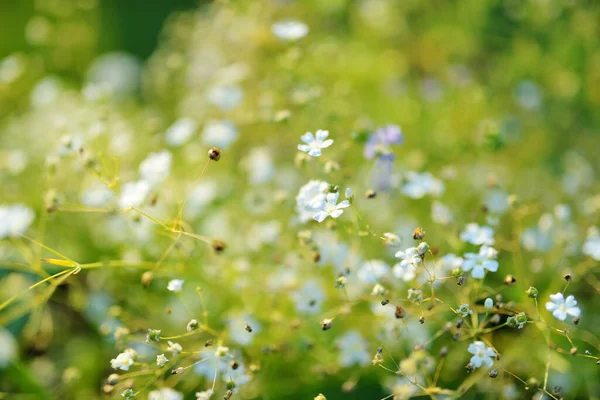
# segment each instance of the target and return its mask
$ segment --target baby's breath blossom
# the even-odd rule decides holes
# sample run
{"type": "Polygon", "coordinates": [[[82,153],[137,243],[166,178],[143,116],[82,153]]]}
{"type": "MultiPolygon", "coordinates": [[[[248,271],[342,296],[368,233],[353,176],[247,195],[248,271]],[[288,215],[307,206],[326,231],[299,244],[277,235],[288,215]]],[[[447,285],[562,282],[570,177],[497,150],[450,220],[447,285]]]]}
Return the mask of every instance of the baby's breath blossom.
{"type": "Polygon", "coordinates": [[[460,240],[476,245],[494,245],[495,242],[494,237],[494,232],[492,228],[487,226],[481,226],[476,223],[469,223],[465,228],[465,229],[460,235],[460,240]]]}
{"type": "Polygon", "coordinates": [[[333,139],[327,139],[330,131],[322,130],[317,130],[314,136],[310,131],[301,136],[301,140],[306,144],[301,144],[297,146],[298,150],[308,153],[311,157],[317,157],[322,154],[321,150],[330,146],[333,144],[333,139]]]}
{"type": "Polygon", "coordinates": [[[353,330],[348,332],[338,339],[336,343],[340,351],[339,362],[342,367],[349,367],[356,364],[361,366],[368,365],[371,360],[371,358],[367,348],[367,343],[358,331],[353,330]]]}
{"type": "Polygon", "coordinates": [[[591,227],[588,231],[586,240],[583,245],[583,253],[591,257],[595,260],[600,261],[600,233],[597,228],[591,227]]]}
{"type": "Polygon", "coordinates": [[[33,221],[35,216],[34,212],[28,207],[22,204],[14,204],[16,205],[0,206],[0,239],[11,237],[17,237],[20,235],[25,233],[33,221]]]}
{"type": "Polygon", "coordinates": [[[11,361],[17,357],[18,351],[17,342],[9,331],[2,328],[0,328],[0,369],[6,367],[11,361]]]}
{"type": "Polygon", "coordinates": [[[484,300],[484,306],[486,310],[491,310],[493,307],[493,303],[494,305],[493,299],[489,298],[486,298],[485,302],[484,300]]]}
{"type": "Polygon", "coordinates": [[[493,360],[496,356],[495,351],[491,348],[486,346],[484,342],[480,341],[475,342],[470,344],[468,348],[468,352],[474,355],[470,358],[470,362],[473,368],[478,368],[484,365],[489,369],[493,364],[493,360]]]}
{"type": "Polygon", "coordinates": [[[326,196],[326,201],[323,201],[316,207],[318,211],[316,213],[313,217],[313,219],[320,223],[325,220],[329,216],[335,219],[342,215],[343,209],[350,206],[349,200],[344,200],[339,203],[337,201],[339,197],[339,193],[328,193],[326,196]]]}
{"type": "Polygon", "coordinates": [[[450,210],[447,206],[442,203],[438,201],[434,201],[432,205],[431,215],[432,221],[438,224],[442,225],[446,225],[450,224],[453,220],[453,216],[450,210]]]}
{"type": "Polygon", "coordinates": [[[400,266],[403,268],[410,266],[416,268],[417,266],[422,260],[420,255],[416,248],[411,247],[402,251],[398,251],[395,255],[395,257],[401,259],[400,266]]]}
{"type": "Polygon", "coordinates": [[[157,366],[162,367],[169,361],[165,356],[164,354],[159,354],[161,355],[157,355],[156,360],[157,366]]]}
{"type": "Polygon", "coordinates": [[[168,282],[167,289],[170,291],[177,293],[181,292],[184,281],[185,280],[179,279],[173,279],[168,282]]]}
{"type": "Polygon", "coordinates": [[[422,301],[423,301],[423,295],[422,290],[418,289],[412,289],[412,288],[408,290],[408,294],[407,299],[410,301],[414,303],[418,303],[422,301]]]}
{"type": "Polygon", "coordinates": [[[464,260],[463,258],[451,253],[450,253],[441,257],[436,263],[436,268],[441,272],[446,272],[454,270],[462,267],[464,260]]]}
{"type": "Polygon", "coordinates": [[[295,20],[283,20],[275,23],[271,26],[271,30],[274,35],[281,39],[285,41],[295,41],[300,39],[304,37],[308,34],[309,30],[308,26],[302,22],[295,20]]]}
{"type": "Polygon", "coordinates": [[[238,138],[238,131],[234,123],[229,120],[219,120],[215,121],[211,121],[207,122],[204,128],[202,137],[205,144],[210,146],[214,146],[219,148],[226,149],[238,138]]]}
{"type": "Polygon", "coordinates": [[[182,393],[178,392],[171,388],[164,387],[160,389],[152,391],[148,393],[148,400],[183,400],[184,397],[182,393]]]}
{"type": "Polygon", "coordinates": [[[190,118],[181,118],[176,121],[166,130],[165,135],[165,139],[166,143],[170,146],[177,147],[181,146],[187,142],[191,138],[195,132],[197,128],[196,121],[190,118]]]}
{"type": "Polygon", "coordinates": [[[114,369],[119,369],[123,370],[128,371],[130,367],[134,363],[134,359],[137,354],[134,349],[128,348],[123,352],[119,354],[116,358],[111,360],[111,367],[114,369]]]}
{"type": "Polygon", "coordinates": [[[383,234],[382,240],[384,244],[385,245],[389,247],[396,247],[400,245],[401,241],[401,239],[396,235],[392,233],[388,232],[387,232],[383,234]]]}
{"type": "Polygon", "coordinates": [[[121,208],[137,207],[141,205],[144,201],[151,189],[151,185],[147,182],[143,180],[131,182],[124,184],[121,188],[121,193],[118,201],[121,208]]]}
{"type": "Polygon", "coordinates": [[[517,328],[519,329],[523,328],[528,319],[525,313],[521,311],[521,313],[508,317],[507,322],[508,326],[513,328],[517,328]]]}
{"type": "Polygon", "coordinates": [[[405,175],[406,182],[402,185],[401,190],[404,195],[410,198],[417,199],[423,198],[426,195],[439,196],[445,191],[445,187],[442,181],[437,179],[427,172],[421,173],[410,171],[405,175]]]}
{"type": "Polygon", "coordinates": [[[415,268],[410,264],[401,262],[394,265],[392,269],[392,272],[395,277],[401,279],[405,282],[409,282],[416,277],[416,273],[415,268]]]}
{"type": "Polygon", "coordinates": [[[473,313],[468,304],[463,304],[459,306],[457,310],[456,310],[458,314],[464,318],[473,313]]]}
{"type": "Polygon", "coordinates": [[[559,320],[564,321],[567,317],[569,315],[576,318],[579,318],[581,314],[581,309],[577,306],[577,302],[574,296],[570,295],[565,299],[562,293],[558,291],[558,293],[550,295],[551,302],[546,302],[546,309],[551,312],[554,317],[559,320]]]}
{"type": "Polygon", "coordinates": [[[383,158],[392,160],[395,158],[391,148],[392,145],[399,145],[403,143],[403,136],[400,127],[395,125],[390,124],[382,128],[379,128],[370,135],[365,145],[364,152],[365,158],[371,160],[375,158],[383,158]]]}
{"type": "Polygon", "coordinates": [[[300,222],[306,222],[313,218],[313,217],[318,210],[317,207],[324,201],[326,201],[327,192],[330,186],[327,182],[315,180],[312,180],[300,188],[299,192],[296,198],[296,209],[299,215],[300,222]]]}
{"type": "Polygon", "coordinates": [[[121,394],[121,396],[125,398],[125,400],[131,400],[137,397],[133,389],[129,388],[130,389],[125,389],[121,394]]]}
{"type": "Polygon", "coordinates": [[[497,255],[497,251],[489,246],[483,245],[480,249],[478,254],[472,253],[466,253],[464,262],[462,264],[462,269],[465,271],[472,271],[471,274],[473,278],[479,279],[483,279],[486,271],[496,272],[498,269],[498,263],[495,259],[497,255]]]}
{"type": "Polygon", "coordinates": [[[157,153],[150,153],[147,158],[140,163],[139,170],[141,178],[153,187],[161,183],[169,176],[172,162],[172,155],[168,150],[164,150],[157,153]]]}
{"type": "Polygon", "coordinates": [[[320,311],[321,305],[325,298],[325,295],[319,283],[315,280],[308,280],[300,289],[292,294],[292,298],[296,305],[296,310],[301,313],[306,313],[313,314],[320,311]]]}
{"type": "Polygon", "coordinates": [[[208,400],[212,397],[213,393],[214,393],[212,389],[208,389],[208,390],[200,392],[196,392],[196,400],[208,400]]]}
{"type": "Polygon", "coordinates": [[[161,330],[148,329],[148,332],[146,336],[146,342],[149,343],[153,341],[157,341],[156,342],[160,341],[160,336],[161,330]]]}
{"type": "Polygon", "coordinates": [[[374,296],[381,296],[385,294],[386,293],[386,289],[381,285],[376,283],[372,290],[371,295],[374,296]]]}
{"type": "Polygon", "coordinates": [[[362,267],[358,270],[357,275],[358,279],[362,282],[368,284],[375,284],[386,275],[387,275],[390,269],[388,264],[381,260],[368,260],[363,263],[362,267]]]}
{"type": "Polygon", "coordinates": [[[178,343],[170,341],[168,341],[168,346],[167,351],[171,352],[173,355],[174,356],[175,356],[183,350],[182,346],[178,343]]]}
{"type": "Polygon", "coordinates": [[[197,329],[199,325],[198,321],[195,319],[191,319],[186,326],[186,331],[189,332],[193,331],[197,329]]]}

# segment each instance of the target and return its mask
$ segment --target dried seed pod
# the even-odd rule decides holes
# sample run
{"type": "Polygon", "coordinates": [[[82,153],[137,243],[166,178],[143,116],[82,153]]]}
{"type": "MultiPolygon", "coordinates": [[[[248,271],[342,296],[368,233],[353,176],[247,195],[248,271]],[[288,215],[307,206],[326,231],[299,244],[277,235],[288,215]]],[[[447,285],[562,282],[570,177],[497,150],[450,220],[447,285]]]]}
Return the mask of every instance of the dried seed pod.
{"type": "Polygon", "coordinates": [[[220,149],[216,147],[212,147],[208,152],[208,155],[211,160],[215,161],[219,161],[221,156],[221,151],[220,149]]]}
{"type": "Polygon", "coordinates": [[[422,240],[424,237],[426,233],[421,227],[417,227],[413,232],[413,239],[416,240],[422,240]]]}
{"type": "Polygon", "coordinates": [[[395,315],[395,316],[397,319],[401,319],[405,317],[406,315],[406,311],[403,307],[399,306],[396,306],[395,315]]]}

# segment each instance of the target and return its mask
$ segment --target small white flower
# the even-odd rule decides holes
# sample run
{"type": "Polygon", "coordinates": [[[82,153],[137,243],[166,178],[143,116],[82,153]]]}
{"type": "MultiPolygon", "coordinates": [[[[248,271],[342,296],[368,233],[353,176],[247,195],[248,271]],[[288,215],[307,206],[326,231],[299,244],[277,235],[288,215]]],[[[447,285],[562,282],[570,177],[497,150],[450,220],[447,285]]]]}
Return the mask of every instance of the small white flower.
{"type": "Polygon", "coordinates": [[[364,283],[370,284],[374,284],[376,283],[389,273],[390,267],[384,261],[375,259],[373,260],[366,260],[362,266],[358,271],[356,275],[359,280],[364,283]]]}
{"type": "Polygon", "coordinates": [[[423,301],[423,294],[422,290],[418,289],[412,289],[412,288],[408,290],[408,292],[407,299],[412,302],[415,303],[419,303],[423,301]]]}
{"type": "Polygon", "coordinates": [[[217,358],[220,358],[228,354],[229,353],[229,349],[228,347],[219,345],[214,353],[217,358]]]}
{"type": "Polygon", "coordinates": [[[551,302],[546,302],[546,309],[551,312],[556,319],[563,321],[567,318],[567,314],[573,317],[579,317],[581,314],[581,309],[577,306],[577,302],[572,294],[565,299],[562,293],[558,291],[558,293],[550,295],[551,302]]]}
{"type": "Polygon", "coordinates": [[[215,146],[224,149],[228,148],[238,137],[238,130],[232,121],[226,120],[220,121],[209,121],[205,126],[203,132],[203,139],[204,143],[210,146],[215,146]]]}
{"type": "Polygon", "coordinates": [[[471,223],[466,226],[464,231],[460,235],[460,240],[476,245],[494,245],[495,241],[493,236],[494,232],[492,228],[487,226],[480,226],[476,223],[471,223]]]}
{"type": "Polygon", "coordinates": [[[480,341],[477,341],[469,345],[468,350],[469,353],[473,354],[470,360],[471,365],[475,368],[478,368],[484,365],[489,369],[493,364],[493,360],[496,356],[495,351],[491,348],[486,346],[484,342],[480,341]]]}
{"type": "Polygon", "coordinates": [[[458,307],[457,312],[460,316],[465,317],[472,314],[473,312],[470,308],[468,304],[463,304],[458,307]]]}
{"type": "Polygon", "coordinates": [[[301,222],[307,222],[312,218],[317,210],[316,207],[326,200],[327,191],[330,186],[329,183],[322,181],[312,180],[300,188],[298,195],[296,197],[296,202],[297,204],[296,209],[299,215],[301,222]]]}
{"type": "Polygon", "coordinates": [[[121,208],[137,207],[141,205],[150,191],[151,186],[147,181],[142,180],[124,184],[121,189],[121,193],[119,199],[119,204],[121,208]]]}
{"type": "Polygon", "coordinates": [[[181,118],[176,121],[166,130],[165,135],[165,139],[166,143],[170,146],[177,147],[182,145],[186,143],[193,135],[196,131],[197,127],[196,121],[190,118],[181,118]]]}
{"type": "Polygon", "coordinates": [[[346,188],[345,193],[345,198],[349,200],[353,198],[353,194],[351,189],[350,188],[346,188]]]}
{"type": "Polygon", "coordinates": [[[160,388],[162,389],[152,391],[148,393],[148,400],[183,400],[184,397],[182,393],[178,392],[173,389],[166,387],[160,388]]]}
{"type": "Polygon", "coordinates": [[[119,369],[127,371],[132,364],[134,363],[134,359],[136,355],[135,349],[128,348],[123,352],[119,354],[116,358],[111,360],[111,367],[114,369],[119,369]]]}
{"type": "Polygon", "coordinates": [[[395,255],[395,257],[401,259],[400,266],[403,268],[410,266],[416,268],[417,266],[422,260],[416,248],[410,247],[402,251],[398,251],[395,255]]]}
{"type": "Polygon", "coordinates": [[[388,232],[387,232],[383,234],[382,240],[384,244],[385,245],[389,247],[396,247],[400,245],[401,241],[401,239],[396,235],[392,233],[388,232]]]}
{"type": "Polygon", "coordinates": [[[168,150],[164,150],[157,153],[150,153],[147,158],[140,163],[139,170],[140,174],[144,181],[145,181],[153,187],[161,183],[169,176],[172,162],[172,155],[168,150]]]}
{"type": "Polygon", "coordinates": [[[486,310],[491,310],[493,307],[494,302],[493,301],[491,298],[487,298],[484,302],[484,306],[486,310]]]}
{"type": "Polygon", "coordinates": [[[309,30],[308,26],[300,21],[292,20],[285,20],[274,23],[271,27],[271,30],[274,35],[281,39],[285,41],[295,41],[300,39],[304,37],[308,34],[309,30]]]}
{"type": "Polygon", "coordinates": [[[131,400],[136,398],[136,395],[132,388],[128,388],[130,389],[125,389],[121,394],[121,396],[125,398],[125,400],[131,400]]]}
{"type": "Polygon", "coordinates": [[[383,286],[379,284],[375,284],[375,285],[372,290],[371,295],[374,296],[381,296],[385,294],[386,290],[383,286]]]}
{"type": "Polygon", "coordinates": [[[401,190],[403,194],[410,198],[419,199],[428,194],[435,196],[441,195],[445,189],[443,182],[427,172],[421,173],[410,171],[405,175],[406,181],[402,186],[401,190]]]}
{"type": "Polygon", "coordinates": [[[416,272],[413,266],[407,263],[400,262],[394,265],[392,269],[392,272],[395,277],[401,279],[405,282],[408,282],[415,278],[416,272]]]}
{"type": "Polygon", "coordinates": [[[213,393],[214,393],[212,389],[208,389],[208,390],[201,392],[196,392],[196,399],[199,400],[208,400],[212,397],[213,393]]]}
{"type": "Polygon", "coordinates": [[[319,312],[322,304],[325,299],[325,295],[319,283],[314,280],[307,280],[301,289],[295,292],[291,296],[296,305],[296,310],[301,313],[309,313],[313,314],[319,312]]]}
{"type": "Polygon", "coordinates": [[[185,280],[177,279],[173,279],[168,282],[167,289],[170,291],[177,293],[181,292],[184,281],[185,280]]]}
{"type": "Polygon", "coordinates": [[[169,361],[165,356],[164,354],[160,354],[159,356],[158,354],[156,358],[157,366],[162,367],[169,361]]]}
{"type": "Polygon", "coordinates": [[[583,253],[589,256],[598,261],[600,261],[600,233],[597,228],[591,227],[588,231],[586,240],[583,245],[583,253]]]}
{"type": "Polygon", "coordinates": [[[314,136],[310,131],[301,136],[301,139],[305,144],[298,145],[298,150],[308,153],[311,157],[317,157],[322,154],[321,150],[330,146],[334,143],[332,139],[327,139],[329,132],[325,130],[317,130],[314,136]]]}
{"type": "Polygon", "coordinates": [[[317,207],[318,211],[313,217],[313,219],[320,223],[325,220],[329,216],[335,219],[342,215],[343,209],[350,206],[349,200],[343,200],[338,205],[337,201],[339,197],[339,193],[328,193],[326,197],[326,201],[322,201],[320,205],[317,207]]]}
{"type": "Polygon", "coordinates": [[[483,245],[480,249],[478,254],[472,253],[467,253],[464,255],[465,259],[462,264],[462,269],[465,271],[472,271],[471,274],[473,278],[479,279],[483,279],[486,271],[496,272],[498,269],[498,262],[494,259],[497,255],[497,251],[489,246],[483,245]]]}
{"type": "Polygon", "coordinates": [[[237,85],[217,85],[208,90],[206,96],[209,101],[213,104],[219,107],[221,110],[226,111],[231,110],[238,106],[242,102],[244,95],[243,91],[241,87],[237,85]]]}
{"type": "Polygon", "coordinates": [[[456,254],[449,253],[440,258],[436,263],[436,268],[438,268],[441,272],[445,272],[455,270],[453,269],[461,268],[464,261],[464,259],[455,255],[456,254]]]}
{"type": "Polygon", "coordinates": [[[182,346],[179,343],[168,341],[168,346],[167,350],[170,352],[172,352],[173,356],[175,356],[183,350],[182,346]]]}
{"type": "Polygon", "coordinates": [[[4,206],[0,206],[0,239],[11,237],[15,237],[25,233],[33,221],[35,216],[34,212],[28,207],[22,204],[14,204],[16,205],[4,206]]]}
{"type": "Polygon", "coordinates": [[[369,364],[371,360],[370,354],[367,348],[367,343],[358,331],[353,331],[348,332],[337,340],[336,343],[340,351],[339,362],[342,367],[349,367],[355,364],[363,366],[369,364]]]}
{"type": "Polygon", "coordinates": [[[442,203],[438,201],[434,201],[432,205],[431,215],[432,221],[438,224],[444,225],[448,225],[453,221],[453,217],[452,213],[448,207],[442,203]]]}

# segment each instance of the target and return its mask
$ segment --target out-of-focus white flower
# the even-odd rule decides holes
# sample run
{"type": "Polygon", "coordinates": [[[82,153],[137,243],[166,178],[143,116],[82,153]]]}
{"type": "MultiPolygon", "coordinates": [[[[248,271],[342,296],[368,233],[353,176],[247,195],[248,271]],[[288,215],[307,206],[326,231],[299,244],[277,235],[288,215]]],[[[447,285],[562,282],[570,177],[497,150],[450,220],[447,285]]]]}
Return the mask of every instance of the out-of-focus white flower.
{"type": "Polygon", "coordinates": [[[271,180],[275,174],[275,170],[271,151],[266,147],[258,147],[250,150],[245,160],[244,166],[248,172],[248,178],[250,183],[255,184],[262,184],[271,180]]]}
{"type": "Polygon", "coordinates": [[[442,203],[438,201],[434,201],[432,205],[431,217],[433,222],[443,225],[449,225],[453,220],[453,216],[450,210],[447,206],[442,203]]]}
{"type": "Polygon", "coordinates": [[[13,82],[19,78],[24,72],[26,67],[25,62],[21,56],[15,55],[10,56],[0,60],[0,83],[5,84],[9,84],[13,82]]]}
{"type": "Polygon", "coordinates": [[[481,279],[485,276],[485,270],[492,272],[496,272],[498,269],[498,263],[495,259],[497,256],[497,251],[489,246],[483,245],[480,249],[478,254],[472,253],[467,253],[464,255],[465,259],[462,264],[462,269],[465,271],[471,271],[472,278],[481,279]]]}
{"type": "Polygon", "coordinates": [[[22,204],[15,204],[13,205],[6,205],[0,206],[0,239],[11,237],[17,237],[20,235],[25,233],[33,221],[35,216],[34,212],[28,207],[22,204]]]}
{"type": "Polygon", "coordinates": [[[114,192],[105,186],[101,184],[95,184],[83,191],[80,195],[80,199],[82,203],[90,207],[103,207],[114,198],[114,192]]]}
{"type": "Polygon", "coordinates": [[[451,271],[457,268],[461,268],[464,261],[463,258],[451,253],[449,253],[440,258],[436,263],[436,267],[440,272],[444,272],[451,271]]]}
{"type": "Polygon", "coordinates": [[[600,261],[600,233],[597,228],[591,227],[588,231],[586,239],[583,245],[583,253],[589,256],[598,261],[600,261]]]}
{"type": "Polygon", "coordinates": [[[314,136],[310,131],[301,136],[301,140],[306,144],[301,144],[297,146],[298,150],[308,153],[310,156],[315,157],[321,156],[322,152],[321,150],[330,146],[333,144],[333,139],[327,139],[330,131],[324,130],[317,130],[314,136]]]}
{"type": "Polygon", "coordinates": [[[340,351],[339,358],[339,364],[343,367],[349,367],[356,364],[360,366],[368,365],[371,361],[371,357],[368,351],[367,343],[360,333],[357,331],[353,330],[349,331],[337,340],[336,343],[340,351]]]}
{"type": "Polygon", "coordinates": [[[47,77],[38,82],[32,90],[30,95],[30,99],[32,106],[37,107],[41,107],[50,104],[56,100],[60,94],[62,90],[62,83],[57,77],[51,76],[52,77],[47,77]]]}
{"type": "Polygon", "coordinates": [[[494,245],[495,242],[494,237],[494,232],[492,228],[487,226],[480,226],[476,223],[469,223],[460,235],[460,240],[476,245],[494,245]]]}
{"type": "Polygon", "coordinates": [[[228,148],[238,137],[238,130],[232,121],[226,120],[218,120],[216,121],[209,121],[205,126],[203,132],[203,140],[205,144],[218,147],[224,149],[228,148]]]}
{"type": "Polygon", "coordinates": [[[402,185],[401,190],[405,196],[415,199],[419,199],[428,194],[435,196],[441,195],[444,191],[445,187],[442,181],[433,177],[433,175],[427,172],[421,173],[410,171],[405,175],[406,182],[402,185]]]}
{"type": "Polygon", "coordinates": [[[17,343],[16,341],[10,332],[4,329],[0,328],[0,369],[5,367],[13,360],[17,357],[17,343]]]}
{"type": "Polygon", "coordinates": [[[178,392],[171,388],[163,387],[163,388],[149,392],[148,395],[148,400],[183,400],[184,397],[182,393],[178,392]]]}
{"type": "Polygon", "coordinates": [[[272,244],[276,242],[280,235],[281,230],[281,226],[280,221],[274,220],[263,223],[253,225],[249,232],[247,241],[248,247],[252,250],[259,250],[263,245],[268,244],[272,244]]]}
{"type": "Polygon", "coordinates": [[[296,310],[301,313],[306,313],[313,314],[319,312],[322,304],[325,298],[325,295],[319,283],[314,280],[308,280],[300,289],[292,294],[292,298],[296,305],[296,310]]]}
{"type": "Polygon", "coordinates": [[[296,197],[296,208],[301,222],[306,222],[312,218],[318,210],[316,208],[326,200],[327,193],[330,186],[327,182],[315,180],[312,180],[300,188],[298,195],[296,197]]]}
{"type": "Polygon", "coordinates": [[[219,184],[213,180],[204,180],[204,179],[194,187],[188,197],[184,212],[187,217],[195,218],[211,203],[216,199],[219,191],[219,184]]]}
{"type": "Polygon", "coordinates": [[[381,296],[385,294],[386,293],[386,289],[381,285],[377,283],[374,286],[371,293],[372,296],[381,296]]]}
{"type": "Polygon", "coordinates": [[[181,146],[187,142],[193,136],[197,129],[197,125],[196,121],[191,118],[181,118],[176,121],[166,130],[165,135],[165,139],[166,143],[170,146],[177,147],[181,146]]]}
{"type": "Polygon", "coordinates": [[[212,389],[208,389],[208,390],[200,392],[196,392],[196,400],[208,400],[212,397],[213,393],[214,393],[212,389]]]}
{"type": "Polygon", "coordinates": [[[326,196],[326,201],[321,201],[321,203],[316,207],[318,211],[316,213],[313,217],[313,219],[320,223],[325,220],[329,216],[336,219],[342,215],[343,209],[350,206],[349,200],[344,200],[339,203],[337,201],[339,197],[339,193],[328,193],[326,196]]]}
{"type": "Polygon", "coordinates": [[[470,360],[471,365],[475,368],[478,368],[484,365],[489,369],[493,365],[493,361],[496,356],[495,351],[491,348],[486,346],[484,342],[480,341],[477,341],[469,345],[468,350],[469,353],[473,354],[470,360]]]}
{"type": "Polygon", "coordinates": [[[139,170],[141,177],[152,186],[156,186],[165,180],[169,176],[172,162],[172,154],[166,150],[162,150],[161,152],[155,153],[150,153],[147,158],[140,163],[139,170]]]}
{"type": "Polygon", "coordinates": [[[240,86],[236,85],[219,85],[215,86],[208,90],[206,96],[209,102],[217,106],[221,109],[225,111],[231,110],[239,105],[243,99],[243,91],[240,86]]]}
{"type": "Polygon", "coordinates": [[[130,182],[123,185],[121,189],[121,193],[119,197],[119,206],[122,208],[137,207],[141,205],[145,199],[149,192],[151,187],[149,183],[143,180],[138,181],[130,182]]]}
{"type": "Polygon", "coordinates": [[[129,388],[127,389],[125,389],[121,394],[122,398],[123,396],[125,400],[131,400],[136,398],[136,395],[133,389],[129,388]]]}
{"type": "Polygon", "coordinates": [[[396,247],[400,245],[401,241],[401,239],[396,235],[392,233],[388,232],[387,232],[383,234],[382,240],[384,244],[385,245],[389,247],[396,247]]]}
{"type": "Polygon", "coordinates": [[[157,366],[162,367],[169,361],[165,356],[164,354],[160,354],[159,356],[158,354],[156,358],[157,366]]]}
{"type": "Polygon", "coordinates": [[[346,188],[345,191],[345,195],[346,199],[348,199],[349,200],[354,198],[352,197],[354,197],[351,189],[350,188],[346,188]]]}
{"type": "Polygon", "coordinates": [[[469,315],[473,313],[468,304],[462,304],[456,310],[459,315],[463,317],[467,317],[469,315]]]}
{"type": "Polygon", "coordinates": [[[568,315],[578,318],[581,314],[581,309],[577,306],[577,302],[572,294],[565,299],[562,293],[558,291],[558,293],[550,295],[551,302],[546,302],[546,309],[551,312],[556,319],[563,321],[567,318],[568,315]]]}
{"type": "Polygon", "coordinates": [[[272,33],[280,39],[287,41],[295,41],[300,39],[304,37],[308,34],[309,30],[308,26],[300,21],[292,20],[283,20],[272,24],[271,29],[272,33]]]}
{"type": "Polygon", "coordinates": [[[395,277],[401,279],[405,282],[410,281],[415,278],[416,274],[415,268],[410,264],[401,262],[394,265],[392,269],[392,272],[395,277]]]}
{"type": "Polygon", "coordinates": [[[182,346],[178,343],[170,341],[168,341],[168,346],[167,350],[170,352],[172,352],[173,356],[175,356],[183,350],[182,346]]]}
{"type": "Polygon", "coordinates": [[[95,59],[87,73],[87,85],[91,85],[100,87],[108,93],[121,98],[130,96],[138,90],[140,81],[141,67],[139,60],[135,57],[129,54],[120,52],[115,52],[102,55],[95,59]]]}
{"type": "Polygon", "coordinates": [[[229,319],[228,324],[228,331],[230,339],[239,344],[244,346],[250,344],[253,340],[256,334],[262,330],[262,326],[253,316],[246,314],[236,315],[229,319]],[[251,331],[246,330],[246,325],[251,326],[251,331]]]}
{"type": "Polygon", "coordinates": [[[167,289],[170,291],[178,293],[181,292],[184,281],[185,280],[177,279],[173,279],[168,282],[167,289]]]}
{"type": "Polygon", "coordinates": [[[375,260],[366,260],[358,271],[357,274],[357,278],[362,282],[368,284],[375,284],[382,278],[389,273],[390,268],[388,264],[381,260],[375,260]]]}
{"type": "Polygon", "coordinates": [[[134,359],[137,354],[134,349],[128,348],[123,352],[119,354],[116,358],[111,360],[111,367],[114,369],[119,369],[127,371],[134,362],[134,359]]]}

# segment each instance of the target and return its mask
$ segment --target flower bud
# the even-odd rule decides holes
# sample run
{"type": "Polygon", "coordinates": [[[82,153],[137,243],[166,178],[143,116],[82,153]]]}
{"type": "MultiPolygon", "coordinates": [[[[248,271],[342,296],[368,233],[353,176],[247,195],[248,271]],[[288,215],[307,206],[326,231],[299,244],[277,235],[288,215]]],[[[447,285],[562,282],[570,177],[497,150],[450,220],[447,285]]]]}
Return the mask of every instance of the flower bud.
{"type": "Polygon", "coordinates": [[[506,276],[504,279],[504,284],[509,285],[513,285],[516,283],[516,279],[513,275],[509,274],[510,275],[506,275],[506,276]]]}
{"type": "Polygon", "coordinates": [[[215,161],[219,161],[221,156],[221,151],[219,148],[213,147],[208,151],[208,155],[211,160],[215,161]]]}
{"type": "Polygon", "coordinates": [[[420,227],[417,227],[413,232],[413,239],[416,240],[420,240],[424,238],[426,232],[420,227]]]}
{"type": "Polygon", "coordinates": [[[395,315],[395,316],[397,319],[401,319],[405,317],[406,315],[406,311],[403,307],[399,306],[396,306],[395,315]]]}
{"type": "Polygon", "coordinates": [[[153,274],[151,271],[147,271],[143,273],[141,277],[141,282],[143,286],[143,287],[148,288],[151,283],[153,279],[153,274]]]}
{"type": "Polygon", "coordinates": [[[495,378],[497,377],[499,372],[498,371],[497,369],[494,369],[490,371],[488,375],[489,375],[490,378],[495,378]]]}
{"type": "Polygon", "coordinates": [[[112,374],[108,376],[107,380],[107,384],[110,385],[115,386],[119,381],[119,375],[117,374],[112,374]]]}
{"type": "Polygon", "coordinates": [[[376,193],[375,191],[370,189],[371,190],[367,190],[365,194],[366,198],[371,199],[376,197],[376,193]]]}
{"type": "Polygon", "coordinates": [[[422,256],[429,251],[430,247],[429,246],[426,242],[422,242],[417,246],[417,250],[418,254],[422,256]]]}
{"type": "Polygon", "coordinates": [[[314,396],[314,400],[327,400],[325,396],[324,395],[320,393],[320,394],[315,397],[314,396]]]}
{"type": "Polygon", "coordinates": [[[323,331],[329,330],[332,326],[333,319],[323,319],[320,323],[321,327],[323,331]]]}
{"type": "Polygon", "coordinates": [[[158,330],[148,329],[148,333],[146,337],[146,342],[156,341],[156,342],[160,341],[160,336],[161,330],[158,330]]]}
{"type": "Polygon", "coordinates": [[[195,319],[191,319],[188,323],[186,327],[187,332],[189,332],[193,331],[197,329],[199,325],[198,321],[195,319]]]}
{"type": "Polygon", "coordinates": [[[532,286],[525,292],[527,294],[529,298],[537,298],[539,297],[539,293],[538,289],[532,286]]]}

